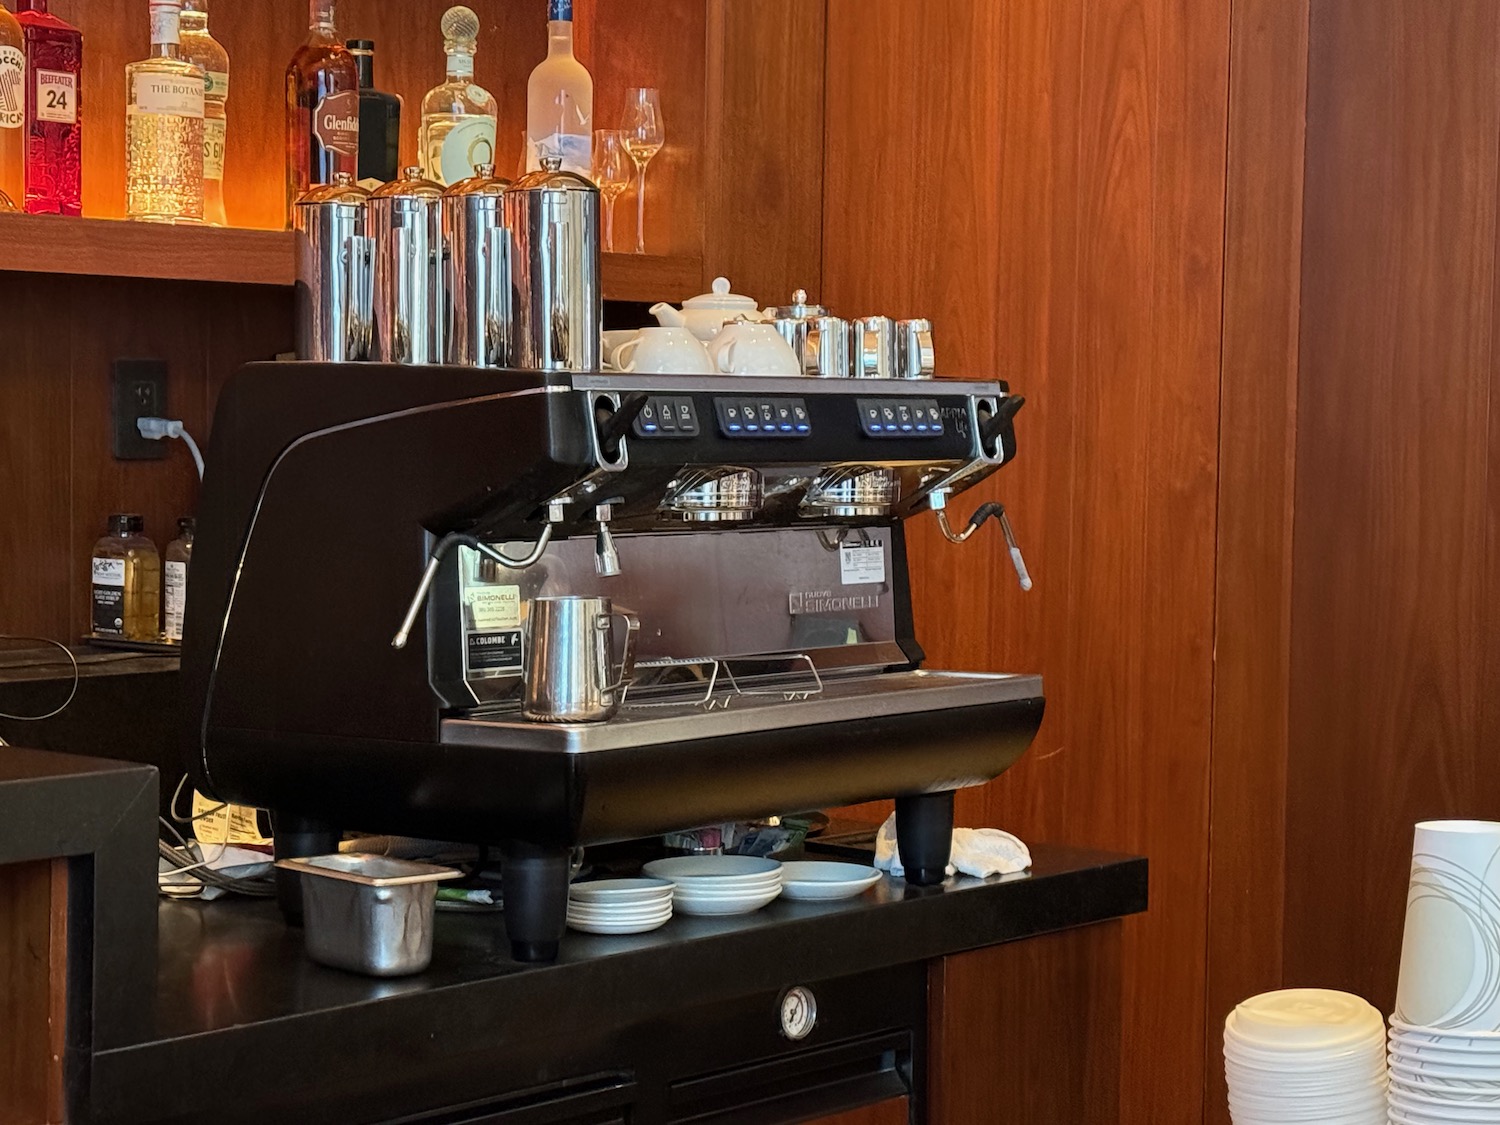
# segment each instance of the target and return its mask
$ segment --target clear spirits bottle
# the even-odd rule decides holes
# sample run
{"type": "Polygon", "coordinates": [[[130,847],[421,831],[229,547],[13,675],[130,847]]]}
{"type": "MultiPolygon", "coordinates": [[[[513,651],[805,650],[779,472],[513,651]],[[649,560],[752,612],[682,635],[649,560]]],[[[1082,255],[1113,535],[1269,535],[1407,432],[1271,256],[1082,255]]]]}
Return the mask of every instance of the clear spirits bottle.
{"type": "Polygon", "coordinates": [[[23,88],[26,93],[25,144],[25,210],[30,213],[47,213],[77,216],[82,214],[81,136],[82,120],[81,90],[82,36],[76,28],[48,12],[48,0],[17,0],[16,17],[22,28],[26,60],[23,88]]]}
{"type": "Polygon", "coordinates": [[[17,208],[24,204],[24,141],[25,103],[24,96],[25,64],[24,43],[20,23],[0,4],[0,192],[17,208]]]}
{"type": "Polygon", "coordinates": [[[468,7],[456,6],[445,12],[441,24],[447,61],[447,80],[427,94],[422,102],[419,151],[424,177],[445,186],[473,177],[479,165],[494,164],[498,109],[494,96],[473,82],[474,58],[481,21],[468,7]]]}
{"type": "Polygon", "coordinates": [[[527,168],[532,171],[539,169],[543,155],[561,159],[561,168],[587,178],[591,175],[592,108],[593,84],[588,71],[573,55],[572,0],[549,0],[548,55],[531,73],[528,84],[528,127],[527,168]]]}
{"type": "Polygon", "coordinates": [[[357,177],[359,142],[358,74],[355,61],[336,32],[336,0],[310,0],[310,33],[291,61],[286,73],[287,139],[287,209],[289,226],[295,210],[295,202],[311,185],[333,183],[338,172],[357,177]]]}
{"type": "Polygon", "coordinates": [[[202,221],[204,214],[204,146],[205,74],[200,68],[180,56],[180,20],[182,0],[149,0],[152,52],[148,58],[127,65],[126,172],[126,214],[131,219],[173,223],[202,221]]]}
{"type": "Polygon", "coordinates": [[[215,226],[228,226],[223,187],[227,133],[227,102],[229,94],[229,59],[227,51],[209,32],[209,0],[184,0],[181,21],[181,55],[205,72],[204,159],[204,221],[215,226]]]}
{"type": "Polygon", "coordinates": [[[355,58],[359,79],[360,135],[358,166],[358,183],[371,192],[399,176],[400,127],[403,102],[400,96],[376,89],[374,76],[375,44],[372,40],[350,40],[345,44],[355,58]]]}

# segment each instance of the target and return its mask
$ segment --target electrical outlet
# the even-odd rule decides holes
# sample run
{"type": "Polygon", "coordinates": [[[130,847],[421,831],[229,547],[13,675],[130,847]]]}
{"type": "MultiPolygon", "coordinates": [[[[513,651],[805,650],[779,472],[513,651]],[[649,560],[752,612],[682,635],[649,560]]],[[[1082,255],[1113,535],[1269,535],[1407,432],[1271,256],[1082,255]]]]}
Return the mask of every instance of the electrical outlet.
{"type": "Polygon", "coordinates": [[[142,438],[137,427],[137,420],[144,417],[167,417],[167,366],[164,360],[121,360],[114,361],[112,372],[113,420],[113,453],[115,458],[125,460],[165,459],[170,453],[167,442],[142,438]]]}

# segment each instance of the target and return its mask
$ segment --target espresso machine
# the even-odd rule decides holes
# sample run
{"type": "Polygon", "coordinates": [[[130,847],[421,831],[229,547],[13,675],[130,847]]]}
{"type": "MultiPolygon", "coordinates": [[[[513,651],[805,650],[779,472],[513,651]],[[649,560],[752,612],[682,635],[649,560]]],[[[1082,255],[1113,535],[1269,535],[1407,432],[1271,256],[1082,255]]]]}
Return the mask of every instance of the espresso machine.
{"type": "MultiPolygon", "coordinates": [[[[199,517],[183,650],[190,766],[201,787],[216,797],[271,809],[279,858],[333,852],[344,828],[495,845],[502,851],[505,924],[517,960],[554,959],[564,926],[571,849],[777,813],[894,798],[906,880],[931,885],[946,877],[955,790],[985,783],[1013,765],[1033,739],[1044,710],[1040,677],[927,671],[915,633],[904,523],[935,519],[949,541],[1001,544],[980,526],[1005,521],[998,504],[979,505],[967,520],[952,519],[953,501],[1015,457],[1017,397],[1002,382],[623,374],[571,369],[597,358],[598,324],[550,316],[529,368],[312,361],[248,365],[229,380],[219,400],[199,517]],[[559,698],[557,670],[571,666],[565,646],[597,631],[608,668],[588,681],[591,698],[559,698]],[[595,616],[565,635],[556,599],[594,599],[595,616]]],[[[512,246],[518,279],[528,273],[526,245],[512,246]]]]}

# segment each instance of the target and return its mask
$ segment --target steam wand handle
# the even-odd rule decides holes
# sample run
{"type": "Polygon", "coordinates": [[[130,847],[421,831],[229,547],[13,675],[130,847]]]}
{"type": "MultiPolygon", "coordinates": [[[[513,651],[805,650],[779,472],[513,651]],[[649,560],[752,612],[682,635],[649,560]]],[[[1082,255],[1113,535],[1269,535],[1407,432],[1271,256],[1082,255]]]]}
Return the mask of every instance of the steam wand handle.
{"type": "Polygon", "coordinates": [[[955,531],[948,518],[946,509],[947,493],[942,491],[935,491],[930,498],[930,505],[937,517],[939,527],[946,539],[955,544],[964,543],[985,523],[991,519],[998,519],[1012,563],[1023,591],[1030,591],[1034,585],[1003,504],[996,502],[985,503],[974,512],[963,532],[955,531]]]}

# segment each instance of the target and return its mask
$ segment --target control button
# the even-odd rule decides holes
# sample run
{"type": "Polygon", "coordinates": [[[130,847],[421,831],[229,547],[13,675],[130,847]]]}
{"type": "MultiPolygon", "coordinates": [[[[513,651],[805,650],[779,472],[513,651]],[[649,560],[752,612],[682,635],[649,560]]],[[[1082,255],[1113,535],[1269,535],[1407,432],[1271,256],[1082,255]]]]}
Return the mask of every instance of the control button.
{"type": "Polygon", "coordinates": [[[656,421],[656,407],[650,401],[641,409],[640,416],[643,420],[650,421],[656,421]]]}
{"type": "Polygon", "coordinates": [[[674,413],[671,407],[670,403],[663,403],[660,412],[660,430],[664,433],[676,433],[677,428],[674,413]]]}
{"type": "Polygon", "coordinates": [[[762,403],[759,407],[759,412],[762,423],[769,425],[775,422],[775,413],[771,404],[767,403],[762,403]]]}
{"type": "Polygon", "coordinates": [[[740,416],[739,408],[733,405],[729,405],[724,408],[725,418],[731,421],[738,421],[740,416]]]}

